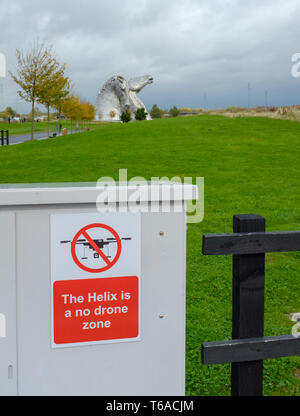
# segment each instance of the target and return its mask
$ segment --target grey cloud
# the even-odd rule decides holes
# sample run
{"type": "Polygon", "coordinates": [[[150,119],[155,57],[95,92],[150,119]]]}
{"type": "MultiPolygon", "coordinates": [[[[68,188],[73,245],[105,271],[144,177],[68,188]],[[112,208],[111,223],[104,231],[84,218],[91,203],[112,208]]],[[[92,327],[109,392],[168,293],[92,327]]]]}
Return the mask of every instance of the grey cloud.
{"type": "MultiPolygon", "coordinates": [[[[250,81],[253,86],[253,104],[264,104],[264,90],[268,89],[275,105],[297,102],[300,87],[299,80],[291,77],[291,55],[300,51],[300,27],[298,20],[300,5],[299,0],[253,0],[249,2],[242,0],[117,0],[113,2],[106,0],[53,0],[49,2],[33,0],[0,0],[0,26],[6,28],[0,39],[0,52],[6,53],[9,69],[15,68],[15,48],[27,49],[35,39],[52,44],[60,60],[67,63],[68,72],[81,96],[94,102],[99,89],[108,77],[118,74],[128,77],[149,73],[155,77],[155,83],[142,91],[142,98],[149,107],[154,103],[164,107],[174,105],[194,107],[203,105],[203,95],[206,90],[208,106],[247,105],[247,85],[250,81]]],[[[6,96],[15,104],[15,87],[8,77],[5,81],[6,96]]],[[[27,107],[18,103],[23,108],[27,107]]]]}

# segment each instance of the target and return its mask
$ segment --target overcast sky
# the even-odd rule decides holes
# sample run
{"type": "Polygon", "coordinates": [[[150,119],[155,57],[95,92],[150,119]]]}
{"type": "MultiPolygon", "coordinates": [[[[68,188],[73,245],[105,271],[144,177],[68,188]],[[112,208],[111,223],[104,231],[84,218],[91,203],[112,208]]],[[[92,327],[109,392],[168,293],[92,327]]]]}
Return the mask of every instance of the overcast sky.
{"type": "MultiPolygon", "coordinates": [[[[251,83],[251,105],[265,105],[265,91],[268,91],[269,105],[300,104],[300,79],[291,76],[292,55],[300,51],[300,0],[94,0],[0,0],[0,24],[1,30],[0,51],[6,55],[8,69],[14,70],[16,47],[26,51],[35,39],[53,46],[59,59],[67,64],[67,71],[81,97],[94,103],[98,92],[103,83],[114,74],[129,77],[151,74],[156,81],[141,92],[140,97],[149,108],[155,103],[164,109],[172,106],[203,107],[206,95],[206,106],[211,109],[233,105],[248,106],[248,83],[251,83]]],[[[5,92],[0,96],[3,105],[3,95],[7,102],[19,111],[28,109],[16,96],[16,89],[8,76],[0,81],[5,92]]]]}

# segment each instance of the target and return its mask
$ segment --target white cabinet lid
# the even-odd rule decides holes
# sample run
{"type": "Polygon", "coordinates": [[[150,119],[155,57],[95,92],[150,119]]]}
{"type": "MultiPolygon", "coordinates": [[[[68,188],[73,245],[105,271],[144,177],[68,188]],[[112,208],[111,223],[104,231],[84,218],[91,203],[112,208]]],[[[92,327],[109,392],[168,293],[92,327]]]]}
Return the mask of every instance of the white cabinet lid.
{"type": "Polygon", "coordinates": [[[97,183],[63,183],[41,184],[0,184],[0,206],[63,204],[95,203],[106,196],[108,203],[120,202],[133,203],[137,201],[144,202],[151,202],[184,201],[198,200],[198,186],[190,184],[183,184],[172,182],[150,182],[147,184],[135,184],[131,183],[117,183],[112,185],[97,183]]]}

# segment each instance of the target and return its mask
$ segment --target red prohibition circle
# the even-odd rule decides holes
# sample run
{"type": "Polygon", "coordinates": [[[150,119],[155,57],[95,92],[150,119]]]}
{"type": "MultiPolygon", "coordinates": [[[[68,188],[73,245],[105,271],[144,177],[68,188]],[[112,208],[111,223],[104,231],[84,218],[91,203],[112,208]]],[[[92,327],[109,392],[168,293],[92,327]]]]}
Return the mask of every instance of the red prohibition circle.
{"type": "Polygon", "coordinates": [[[109,226],[105,224],[95,223],[97,224],[92,224],[84,227],[75,235],[71,244],[71,251],[72,257],[77,266],[83,270],[90,273],[99,273],[107,271],[115,265],[119,259],[121,254],[122,247],[121,240],[118,234],[114,229],[109,226]],[[76,254],[76,250],[75,249],[77,241],[82,234],[100,256],[107,264],[107,266],[97,269],[88,268],[80,262],[76,254]],[[88,234],[87,231],[94,228],[100,228],[104,229],[108,231],[113,235],[116,240],[117,244],[117,252],[112,262],[108,259],[105,255],[88,234]]]}

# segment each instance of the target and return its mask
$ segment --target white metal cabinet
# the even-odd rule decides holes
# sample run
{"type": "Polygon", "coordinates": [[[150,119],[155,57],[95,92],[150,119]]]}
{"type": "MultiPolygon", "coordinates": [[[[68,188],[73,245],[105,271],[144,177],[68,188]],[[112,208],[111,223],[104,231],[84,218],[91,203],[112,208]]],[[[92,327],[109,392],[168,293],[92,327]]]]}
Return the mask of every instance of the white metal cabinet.
{"type": "MultiPolygon", "coordinates": [[[[134,342],[84,346],[56,349],[51,348],[50,222],[50,214],[87,213],[97,213],[95,202],[95,189],[91,187],[82,188],[64,187],[64,192],[56,194],[54,186],[43,189],[37,188],[27,188],[24,194],[19,188],[0,191],[0,286],[0,312],[6,316],[6,338],[0,338],[0,394],[39,395],[185,395],[185,280],[186,238],[185,201],[181,199],[171,201],[171,212],[142,212],[141,227],[141,341],[134,342]],[[68,204],[68,191],[70,199],[68,204]]],[[[193,195],[188,198],[196,198],[196,189],[193,195]]],[[[141,208],[151,201],[141,203],[141,208]]]]}

